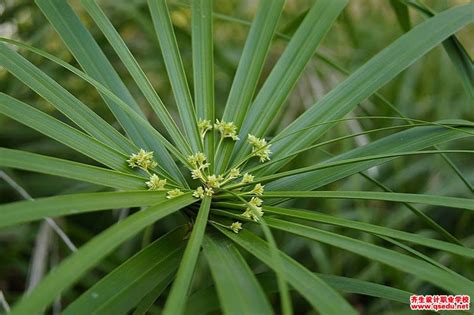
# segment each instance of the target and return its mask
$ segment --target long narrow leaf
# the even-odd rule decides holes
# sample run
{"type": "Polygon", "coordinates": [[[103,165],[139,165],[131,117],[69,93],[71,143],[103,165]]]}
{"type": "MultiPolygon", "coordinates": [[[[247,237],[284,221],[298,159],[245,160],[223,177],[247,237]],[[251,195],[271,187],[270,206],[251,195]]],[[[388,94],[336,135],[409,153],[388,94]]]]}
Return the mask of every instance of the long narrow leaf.
{"type": "MultiPolygon", "coordinates": [[[[336,19],[348,2],[347,0],[318,0],[309,11],[296,32],[288,44],[287,48],[273,69],[249,110],[240,132],[240,137],[244,138],[249,134],[253,134],[260,137],[268,128],[271,122],[280,110],[295,84],[303,72],[305,66],[311,58],[319,44],[330,29],[336,19]]],[[[240,142],[246,145],[241,145],[237,144],[234,151],[235,159],[239,160],[248,153],[249,146],[247,142],[240,142]]]]}
{"type": "Polygon", "coordinates": [[[168,73],[176,102],[180,115],[183,126],[189,139],[194,152],[203,150],[197,126],[197,121],[191,95],[180,55],[167,5],[165,0],[148,0],[148,4],[157,36],[159,41],[166,68],[168,73]]]}
{"type": "Polygon", "coordinates": [[[163,315],[176,315],[184,313],[187,299],[193,277],[194,272],[206,228],[211,201],[211,198],[207,197],[202,200],[202,201],[189,241],[180,264],[178,272],[163,310],[163,315]]]}
{"type": "MultiPolygon", "coordinates": [[[[282,252],[280,252],[281,257],[283,262],[287,280],[315,309],[319,310],[321,314],[356,314],[356,312],[340,295],[317,276],[309,271],[309,270],[293,259],[282,252]]],[[[271,252],[268,244],[254,234],[245,229],[240,231],[238,235],[226,229],[216,226],[218,230],[270,267],[273,269],[275,268],[275,263],[272,258],[271,252]]]]}
{"type": "MultiPolygon", "coordinates": [[[[226,103],[223,116],[224,121],[233,121],[237,126],[241,126],[248,108],[254,95],[261,72],[263,68],[265,59],[268,53],[275,30],[285,2],[284,0],[261,0],[257,9],[256,15],[251,25],[249,33],[239,63],[226,103]]],[[[222,170],[229,161],[234,143],[224,142],[221,155],[217,161],[218,165],[218,170],[222,170]]]]}
{"type": "MultiPolygon", "coordinates": [[[[321,121],[325,121],[340,118],[352,110],[355,106],[375,92],[399,73],[453,33],[470,23],[474,21],[474,17],[471,13],[474,8],[474,4],[468,4],[452,8],[437,15],[416,26],[409,32],[402,36],[365,64],[308,110],[277,136],[275,140],[288,134],[294,132],[321,121]]],[[[331,127],[327,126],[322,126],[275,143],[273,147],[274,157],[299,149],[315,141],[331,127]]],[[[270,166],[265,170],[267,174],[274,172],[282,166],[285,162],[270,166]]]]}
{"type": "Polygon", "coordinates": [[[136,147],[126,138],[117,131],[104,120],[66,90],[55,81],[31,63],[17,53],[10,49],[4,44],[0,42],[0,65],[49,102],[65,115],[73,121],[88,134],[96,138],[100,141],[115,148],[128,155],[133,152],[138,151],[136,147]]]}
{"type": "MultiPolygon", "coordinates": [[[[221,302],[222,309],[224,314],[274,314],[265,294],[245,261],[231,241],[212,235],[206,237],[203,245],[204,253],[210,266],[211,272],[217,289],[217,293],[221,302]]],[[[197,311],[193,308],[189,307],[190,310],[197,311]]]]}
{"type": "Polygon", "coordinates": [[[470,210],[474,210],[474,199],[440,196],[434,195],[414,194],[402,193],[380,192],[350,191],[272,191],[264,193],[264,197],[273,198],[271,197],[280,198],[286,197],[295,198],[327,198],[350,199],[377,200],[399,202],[418,203],[436,206],[449,207],[470,210]]]}
{"type": "MultiPolygon", "coordinates": [[[[399,152],[414,151],[452,140],[463,138],[469,135],[461,131],[466,130],[472,131],[472,128],[460,128],[460,130],[447,129],[439,127],[424,126],[414,128],[394,134],[368,144],[346,152],[328,160],[324,163],[332,163],[338,161],[378,154],[395,154],[399,152]]],[[[368,169],[379,164],[390,160],[375,160],[338,166],[330,169],[322,169],[303,174],[296,175],[284,178],[270,183],[266,185],[266,190],[309,190],[318,188],[335,181],[368,169]]]]}
{"type": "Polygon", "coordinates": [[[133,190],[141,190],[145,188],[144,184],[146,179],[141,177],[110,170],[81,163],[65,160],[28,152],[4,148],[0,148],[0,167],[7,167],[41,173],[73,179],[113,188],[133,190]]]}
{"type": "Polygon", "coordinates": [[[11,314],[14,315],[33,314],[39,312],[49,305],[61,292],[69,287],[103,258],[112,252],[115,248],[147,226],[151,225],[158,220],[196,201],[189,193],[184,195],[168,200],[139,212],[116,224],[94,238],[65,260],[41,282],[32,292],[17,303],[13,308],[11,314]]]}
{"type": "Polygon", "coordinates": [[[127,156],[103,144],[91,137],[48,115],[25,103],[19,101],[5,94],[0,92],[0,113],[5,115],[58,141],[86,155],[111,168],[125,172],[131,172],[131,170],[126,164],[127,156]]]}
{"type": "Polygon", "coordinates": [[[271,227],[327,244],[341,248],[354,253],[382,263],[411,274],[417,277],[455,294],[469,294],[474,286],[474,283],[458,274],[448,272],[425,262],[383,247],[378,246],[334,233],[298,224],[271,218],[267,218],[267,222],[271,227]]]}
{"type": "Polygon", "coordinates": [[[182,227],[176,229],[157,240],[119,266],[84,293],[63,311],[63,315],[102,314],[126,314],[135,306],[139,303],[142,297],[157,286],[169,283],[177,269],[177,265],[182,255],[185,243],[184,238],[186,234],[186,229],[182,227]]]}
{"type": "Polygon", "coordinates": [[[122,208],[147,206],[165,200],[165,192],[135,191],[137,192],[105,192],[76,194],[62,195],[42,198],[38,198],[33,201],[29,200],[0,205],[0,228],[36,220],[47,217],[53,217],[67,215],[73,215],[92,211],[122,208]]]}
{"type": "Polygon", "coordinates": [[[151,106],[182,153],[189,153],[189,145],[177,127],[171,116],[138,63],[118,33],[99,6],[93,1],[83,0],[81,2],[87,11],[107,38],[117,54],[120,58],[134,80],[151,106]]]}
{"type": "Polygon", "coordinates": [[[290,209],[278,207],[266,206],[264,208],[265,212],[284,216],[307,220],[354,229],[374,234],[386,236],[406,241],[447,252],[474,259],[474,249],[468,248],[454,244],[449,243],[435,239],[425,237],[420,235],[367,223],[355,221],[306,210],[290,208],[290,209]]]}
{"type": "MultiPolygon", "coordinates": [[[[200,119],[208,120],[213,124],[215,120],[214,79],[214,63],[213,40],[213,21],[212,12],[213,0],[197,0],[192,2],[192,47],[194,82],[194,101],[196,109],[197,118],[200,119]]],[[[214,161],[214,132],[209,132],[204,139],[205,151],[209,161],[214,161]]],[[[213,171],[215,163],[211,162],[210,169],[213,171]]]]}

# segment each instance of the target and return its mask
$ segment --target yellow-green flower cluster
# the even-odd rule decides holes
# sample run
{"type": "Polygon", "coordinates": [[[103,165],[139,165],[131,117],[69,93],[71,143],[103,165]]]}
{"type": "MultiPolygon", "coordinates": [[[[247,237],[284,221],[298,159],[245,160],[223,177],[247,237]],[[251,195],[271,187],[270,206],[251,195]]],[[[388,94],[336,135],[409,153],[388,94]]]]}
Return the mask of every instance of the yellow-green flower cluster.
{"type": "Polygon", "coordinates": [[[127,161],[129,166],[133,168],[139,167],[140,168],[148,172],[151,169],[155,168],[157,165],[153,158],[153,151],[148,152],[143,149],[140,149],[138,153],[134,154],[131,155],[127,161]]]}
{"type": "Polygon", "coordinates": [[[222,138],[231,138],[235,141],[239,140],[239,138],[237,135],[237,129],[236,125],[232,122],[228,122],[220,121],[217,119],[215,125],[214,123],[214,128],[220,132],[222,138]]]}
{"type": "Polygon", "coordinates": [[[271,152],[270,148],[271,144],[268,144],[266,140],[263,138],[259,138],[253,135],[249,134],[248,137],[247,141],[252,145],[252,153],[256,156],[260,158],[260,162],[264,162],[271,159],[270,158],[271,152]]]}
{"type": "Polygon", "coordinates": [[[147,190],[152,190],[154,191],[159,190],[163,190],[167,182],[167,180],[165,179],[160,179],[157,174],[153,174],[146,183],[149,189],[147,190]]]}
{"type": "Polygon", "coordinates": [[[193,193],[192,195],[196,198],[198,198],[202,199],[206,196],[207,196],[211,197],[214,193],[214,190],[211,188],[207,188],[209,187],[204,188],[201,186],[199,186],[193,193]]]}
{"type": "Polygon", "coordinates": [[[242,230],[242,223],[237,221],[231,224],[229,228],[235,233],[239,233],[240,230],[242,230]]]}
{"type": "Polygon", "coordinates": [[[180,190],[181,189],[176,188],[167,192],[167,197],[165,198],[170,199],[183,195],[185,193],[180,190]]]}
{"type": "Polygon", "coordinates": [[[258,222],[263,215],[264,213],[261,206],[263,202],[260,198],[256,197],[252,197],[250,201],[248,202],[248,206],[245,211],[242,215],[243,216],[256,222],[258,222]]]}
{"type": "Polygon", "coordinates": [[[198,127],[202,142],[203,140],[204,142],[204,138],[207,132],[211,130],[212,130],[213,127],[211,121],[209,120],[199,119],[198,122],[198,127]]]}
{"type": "Polygon", "coordinates": [[[191,165],[193,168],[191,171],[192,178],[195,179],[206,180],[206,177],[205,170],[209,167],[210,163],[206,162],[207,158],[206,157],[203,153],[199,152],[195,154],[188,156],[187,160],[191,165]]]}

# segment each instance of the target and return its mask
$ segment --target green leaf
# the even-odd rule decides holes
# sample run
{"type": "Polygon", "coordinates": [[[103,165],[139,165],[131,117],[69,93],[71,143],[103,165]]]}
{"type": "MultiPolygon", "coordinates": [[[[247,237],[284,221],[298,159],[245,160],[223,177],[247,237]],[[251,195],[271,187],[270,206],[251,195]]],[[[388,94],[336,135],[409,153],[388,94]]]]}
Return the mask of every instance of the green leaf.
{"type": "MultiPolygon", "coordinates": [[[[346,160],[373,155],[384,154],[394,154],[402,152],[419,150],[437,144],[462,138],[468,136],[463,130],[472,131],[472,128],[463,127],[458,130],[450,129],[442,127],[426,126],[421,127],[417,127],[388,136],[368,144],[346,152],[324,162],[325,163],[334,163],[338,161],[346,160]]],[[[291,176],[266,184],[266,190],[310,190],[318,188],[338,180],[365,170],[390,160],[390,158],[380,160],[375,160],[355,163],[317,170],[308,173],[291,176]]]]}
{"type": "Polygon", "coordinates": [[[155,29],[160,45],[165,64],[174,94],[175,99],[179,112],[183,126],[190,141],[193,152],[202,151],[202,147],[198,130],[196,116],[189,87],[180,55],[167,5],[165,0],[149,0],[148,4],[155,29]]]}
{"type": "Polygon", "coordinates": [[[362,222],[355,221],[306,210],[292,208],[290,209],[278,207],[265,206],[264,209],[266,213],[275,214],[287,217],[290,217],[307,220],[349,228],[373,234],[386,236],[406,241],[458,255],[470,258],[474,258],[474,249],[472,249],[431,238],[427,238],[421,235],[406,232],[362,222]]]}
{"type": "MultiPolygon", "coordinates": [[[[351,293],[375,297],[382,299],[408,304],[412,293],[387,286],[352,278],[317,273],[315,274],[333,288],[344,293],[351,293]]],[[[197,291],[189,297],[188,308],[196,311],[193,313],[188,311],[187,315],[198,314],[206,314],[219,310],[219,305],[215,287],[213,286],[197,291]]],[[[266,293],[275,293],[278,289],[275,278],[273,273],[269,272],[265,272],[257,275],[257,279],[266,293]]]]}
{"type": "MultiPolygon", "coordinates": [[[[293,36],[283,54],[280,58],[262,87],[247,114],[240,132],[240,138],[245,139],[249,133],[259,137],[263,136],[272,121],[281,109],[292,89],[303,72],[305,66],[313,55],[316,49],[335,21],[348,2],[347,0],[318,0],[314,4],[293,36]]],[[[250,146],[246,141],[242,141],[235,146],[234,151],[234,161],[240,161],[249,151],[250,146]]]]}
{"type": "Polygon", "coordinates": [[[175,315],[183,314],[185,310],[186,302],[191,285],[194,272],[206,228],[211,201],[211,197],[206,197],[202,200],[190,238],[179,266],[178,272],[172,286],[163,310],[163,314],[175,315]]]}
{"type": "Polygon", "coordinates": [[[137,191],[132,192],[108,192],[90,193],[63,195],[35,199],[34,201],[30,200],[22,201],[0,205],[0,228],[13,225],[36,220],[47,217],[53,217],[67,215],[73,215],[92,211],[133,207],[147,206],[165,200],[165,192],[137,191]]]}
{"type": "Polygon", "coordinates": [[[64,310],[62,314],[66,315],[99,314],[126,314],[139,303],[143,296],[158,286],[166,286],[171,281],[183,252],[185,243],[186,229],[182,227],[176,229],[157,240],[129,259],[106,276],[84,293],[64,310]]]}
{"type": "Polygon", "coordinates": [[[272,218],[267,218],[267,224],[271,227],[284,231],[343,249],[379,262],[400,270],[414,275],[417,277],[455,294],[469,294],[474,286],[473,282],[454,272],[451,273],[425,262],[383,247],[378,246],[334,233],[290,222],[272,218]]]}
{"type": "MultiPolygon", "coordinates": [[[[32,52],[48,59],[60,65],[96,87],[101,92],[115,102],[115,104],[124,110],[137,125],[145,131],[146,131],[148,136],[152,137],[154,142],[157,140],[161,143],[178,159],[185,164],[187,163],[186,158],[145,119],[129,108],[128,105],[111,92],[104,86],[85,73],[50,54],[44,51],[23,43],[13,40],[2,38],[0,40],[26,49],[32,52]]],[[[187,187],[188,186],[182,174],[177,167],[176,163],[171,158],[168,153],[162,155],[158,152],[153,156],[163,164],[158,166],[158,168],[164,176],[170,179],[169,171],[187,187]]],[[[126,168],[129,172],[130,168],[126,168]]]]}
{"type": "MultiPolygon", "coordinates": [[[[356,314],[356,311],[339,294],[316,275],[312,273],[302,265],[287,255],[280,251],[280,255],[284,266],[285,278],[310,304],[322,314],[356,314]]],[[[216,226],[218,230],[270,267],[275,270],[275,263],[272,258],[271,252],[268,243],[246,229],[240,231],[238,235],[226,229],[216,226]]]]}
{"type": "MultiPolygon", "coordinates": [[[[474,80],[474,64],[469,54],[454,34],[443,42],[443,46],[446,52],[453,63],[462,81],[463,86],[472,103],[474,100],[474,88],[473,84],[474,80]]],[[[427,17],[433,17],[437,13],[425,4],[413,1],[401,1],[412,7],[427,17]]]]}
{"type": "Polygon", "coordinates": [[[390,0],[389,2],[395,14],[396,14],[397,20],[400,25],[400,26],[404,32],[408,32],[411,28],[411,24],[410,19],[408,8],[398,0],[390,0]]]}
{"type": "MultiPolygon", "coordinates": [[[[71,8],[67,1],[47,0],[35,0],[36,3],[69,50],[87,74],[101,83],[109,89],[136,112],[143,117],[145,116],[116,72],[90,33],[71,8]]],[[[103,94],[101,94],[106,103],[118,121],[136,145],[142,148],[156,152],[159,162],[168,160],[172,160],[164,149],[162,145],[154,140],[152,136],[140,128],[126,112],[117,105],[114,101],[103,94]]]]}
{"type": "Polygon", "coordinates": [[[177,127],[170,114],[156,92],[153,88],[150,82],[134,57],[122,39],[104,13],[94,1],[88,1],[86,0],[81,2],[86,10],[104,34],[130,74],[145,97],[163,124],[175,143],[185,155],[190,152],[188,143],[177,127]]]}
{"type": "Polygon", "coordinates": [[[124,220],[114,225],[95,237],[66,259],[47,276],[42,281],[30,294],[23,297],[13,308],[11,314],[15,315],[32,314],[40,312],[46,307],[64,290],[68,288],[103,258],[112,252],[115,248],[147,226],[168,215],[196,201],[190,194],[186,194],[163,202],[136,213],[124,220]]]}
{"type": "MultiPolygon", "coordinates": [[[[471,13],[474,8],[474,4],[467,4],[449,9],[421,23],[395,41],[361,67],[348,78],[325,96],[274,138],[275,143],[272,147],[274,158],[279,157],[283,154],[287,154],[311,144],[324,134],[331,126],[324,125],[276,142],[280,138],[288,134],[305,128],[316,123],[340,118],[349,112],[359,103],[374,93],[398,74],[450,35],[473,21],[474,17],[471,13]]],[[[273,173],[282,166],[285,162],[272,165],[265,170],[267,174],[273,173]]]]}
{"type": "MultiPolygon", "coordinates": [[[[203,250],[210,268],[217,290],[223,313],[226,314],[274,314],[265,294],[253,274],[246,262],[232,242],[221,237],[212,235],[205,237],[205,241],[203,245],[203,250]]],[[[196,309],[188,304],[188,309],[196,314],[203,314],[200,312],[196,312],[196,309]]]]}
{"type": "Polygon", "coordinates": [[[144,190],[146,178],[141,177],[110,170],[85,164],[51,157],[23,151],[4,148],[0,148],[0,167],[7,167],[69,178],[77,180],[114,188],[133,190],[144,190]]]}
{"type": "Polygon", "coordinates": [[[139,150],[133,144],[83,103],[62,87],[58,83],[17,53],[10,49],[4,44],[0,42],[0,65],[20,80],[46,100],[75,123],[87,133],[102,142],[113,147],[123,153],[128,155],[139,150]]]}
{"type": "Polygon", "coordinates": [[[429,205],[463,209],[470,210],[474,210],[474,199],[451,197],[432,195],[403,193],[381,192],[353,191],[271,191],[264,193],[263,197],[268,198],[282,198],[286,197],[291,198],[325,198],[348,199],[377,200],[397,202],[418,203],[429,205]]]}
{"type": "MultiPolygon", "coordinates": [[[[213,19],[212,12],[213,0],[197,0],[192,2],[192,46],[194,94],[194,101],[196,109],[197,118],[200,119],[210,120],[212,125],[215,121],[214,80],[214,63],[213,40],[213,19]]],[[[208,159],[211,162],[210,169],[212,173],[214,170],[214,132],[207,132],[205,139],[205,152],[208,159]]]]}
{"type": "MultiPolygon", "coordinates": [[[[276,29],[279,18],[282,12],[283,6],[285,1],[281,0],[261,0],[258,6],[255,18],[252,23],[250,29],[229,94],[224,111],[223,118],[224,121],[232,121],[239,127],[242,125],[248,108],[254,95],[261,72],[263,68],[265,59],[268,53],[272,39],[276,29]]],[[[229,161],[232,152],[233,142],[224,142],[218,161],[217,170],[222,171],[229,161]]]]}
{"type": "Polygon", "coordinates": [[[127,156],[105,145],[91,137],[48,115],[25,103],[19,101],[5,94],[0,92],[0,113],[5,115],[58,141],[111,168],[125,172],[133,172],[126,164],[127,156]]]}

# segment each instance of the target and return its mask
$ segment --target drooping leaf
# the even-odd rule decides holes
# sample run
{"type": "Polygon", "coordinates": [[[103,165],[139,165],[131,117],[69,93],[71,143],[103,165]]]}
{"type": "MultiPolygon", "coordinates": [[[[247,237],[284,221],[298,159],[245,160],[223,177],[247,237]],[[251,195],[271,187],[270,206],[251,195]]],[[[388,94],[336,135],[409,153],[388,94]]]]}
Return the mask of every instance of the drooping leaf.
{"type": "Polygon", "coordinates": [[[103,258],[112,252],[115,248],[147,226],[151,225],[158,220],[196,201],[189,193],[181,196],[165,201],[141,211],[114,225],[95,237],[66,259],[43,279],[37,287],[28,295],[23,297],[13,308],[11,314],[15,315],[32,314],[43,311],[61,292],[69,287],[103,258]]]}
{"type": "Polygon", "coordinates": [[[185,243],[186,228],[180,227],[168,233],[156,241],[152,243],[118,267],[85,292],[65,309],[62,313],[66,315],[99,314],[126,314],[135,306],[139,303],[142,297],[158,285],[165,286],[171,281],[183,252],[185,243]]]}

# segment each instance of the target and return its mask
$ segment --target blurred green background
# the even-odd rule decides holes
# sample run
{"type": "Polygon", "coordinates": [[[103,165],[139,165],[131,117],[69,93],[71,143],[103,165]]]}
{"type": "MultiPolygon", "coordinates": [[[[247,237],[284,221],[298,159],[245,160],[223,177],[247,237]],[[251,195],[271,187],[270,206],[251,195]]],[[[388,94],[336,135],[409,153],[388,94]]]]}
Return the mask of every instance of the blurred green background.
{"type": "MultiPolygon", "coordinates": [[[[432,121],[455,118],[474,120],[474,109],[448,56],[440,45],[379,91],[404,114],[411,118],[432,121]]],[[[388,0],[350,0],[349,4],[317,51],[351,72],[404,33],[388,0]]],[[[100,4],[124,39],[173,115],[177,115],[170,85],[145,0],[101,0],[100,4]]],[[[314,271],[363,279],[407,290],[416,290],[420,283],[403,273],[339,250],[277,233],[278,242],[282,249],[314,271]]],[[[251,0],[216,1],[214,10],[219,13],[214,22],[216,103],[218,115],[222,112],[248,31],[247,22],[253,18],[258,1],[251,0]]],[[[397,192],[426,193],[468,197],[473,195],[439,156],[406,157],[370,170],[370,174],[397,192]]],[[[78,65],[32,0],[0,0],[0,36],[20,40],[47,51],[77,66],[78,65]]],[[[41,223],[34,223],[0,231],[0,288],[12,304],[23,291],[28,280],[30,262],[41,223]]],[[[371,201],[335,201],[309,200],[300,202],[299,206],[362,221],[433,235],[412,213],[401,205],[371,201]]],[[[346,77],[316,55],[308,65],[287,103],[286,109],[275,120],[270,136],[282,129],[346,77]]],[[[0,146],[7,147],[90,163],[95,163],[66,147],[4,116],[0,116],[0,146]]],[[[97,92],[81,79],[40,57],[20,50],[30,60],[112,124],[119,127],[97,92]]],[[[82,184],[71,180],[13,170],[4,170],[34,198],[82,191],[93,191],[99,188],[89,184],[82,184]]],[[[124,209],[74,216],[59,221],[72,240],[79,245],[135,209],[124,209]]],[[[189,2],[168,1],[188,79],[192,88],[192,68],[189,2]]],[[[432,218],[472,247],[474,243],[472,229],[473,215],[452,209],[420,207],[432,218]]],[[[140,92],[103,36],[75,0],[71,2],[144,110],[157,128],[161,128],[140,92]]],[[[64,296],[62,302],[66,303],[138,249],[141,241],[140,236],[126,243],[64,296]]],[[[0,68],[0,90],[65,121],[50,105],[4,70],[0,68]]],[[[329,139],[355,132],[402,124],[395,120],[364,120],[340,123],[324,137],[329,139]]],[[[406,312],[406,306],[361,296],[351,296],[350,300],[361,312],[369,314],[406,312]]],[[[293,23],[314,2],[309,0],[288,0],[279,23],[280,33],[291,34],[293,23]]],[[[325,147],[331,154],[337,154],[389,134],[391,130],[343,141],[325,147]]],[[[350,115],[357,116],[397,116],[391,109],[376,101],[366,100],[350,115]]],[[[474,278],[474,269],[452,256],[432,253],[425,248],[422,252],[470,278],[474,278]]],[[[353,176],[326,187],[333,190],[376,190],[375,186],[360,176],[353,176]]],[[[261,84],[285,48],[288,41],[276,36],[261,77],[261,84]]],[[[47,269],[69,254],[68,249],[51,234],[47,269]]],[[[474,183],[474,168],[470,155],[453,155],[452,159],[470,181],[474,183]]],[[[474,26],[469,26],[456,35],[472,57],[474,50],[474,26]]],[[[20,200],[21,196],[1,180],[0,197],[2,203],[20,200]]],[[[309,164],[327,158],[326,153],[311,150],[292,163],[309,164]]],[[[451,0],[434,0],[423,2],[438,11],[469,1],[451,0]]],[[[162,235],[170,227],[182,221],[181,217],[169,217],[155,227],[154,236],[162,235]]],[[[201,264],[195,286],[205,286],[209,277],[206,265],[201,264]]],[[[443,148],[474,149],[471,139],[446,144],[443,148]]],[[[373,241],[391,247],[392,245],[359,232],[340,230],[345,234],[373,241]]],[[[412,27],[424,19],[420,14],[410,8],[410,16],[412,27]]],[[[297,298],[296,309],[308,310],[305,300],[297,298]]],[[[267,270],[259,262],[252,260],[255,272],[267,270]]],[[[424,287],[416,293],[428,292],[431,287],[424,287]]],[[[340,231],[333,227],[325,228],[340,231]]]]}

